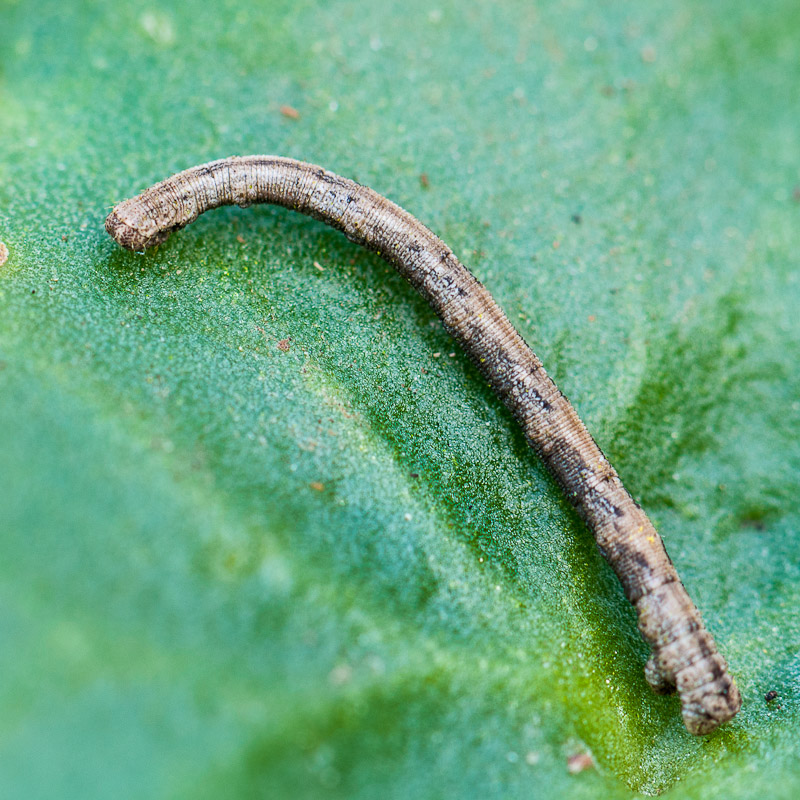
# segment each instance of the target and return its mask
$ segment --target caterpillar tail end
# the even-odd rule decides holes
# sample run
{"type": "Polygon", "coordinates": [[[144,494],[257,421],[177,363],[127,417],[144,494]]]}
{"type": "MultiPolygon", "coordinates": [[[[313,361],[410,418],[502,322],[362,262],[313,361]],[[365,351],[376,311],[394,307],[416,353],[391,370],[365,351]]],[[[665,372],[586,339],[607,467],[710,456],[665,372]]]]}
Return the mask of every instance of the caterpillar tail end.
{"type": "Polygon", "coordinates": [[[664,694],[677,690],[681,701],[683,721],[688,731],[694,735],[706,735],[733,718],[741,708],[741,697],[724,658],[719,654],[713,638],[702,622],[700,615],[679,580],[664,583],[648,592],[637,600],[640,632],[652,648],[652,655],[645,667],[645,677],[655,693],[664,694]]]}
{"type": "Polygon", "coordinates": [[[666,671],[659,668],[657,658],[652,655],[645,667],[645,676],[653,691],[658,694],[669,694],[677,691],[680,697],[684,725],[691,734],[699,736],[709,734],[721,725],[731,720],[740,710],[742,702],[738,688],[729,673],[725,661],[719,653],[715,652],[680,670],[674,680],[668,677],[666,671]]]}
{"type": "Polygon", "coordinates": [[[718,653],[713,653],[705,659],[690,666],[679,673],[676,680],[676,686],[681,698],[682,716],[687,730],[694,735],[706,735],[734,717],[741,708],[741,696],[733,678],[729,675],[725,661],[718,653]]]}

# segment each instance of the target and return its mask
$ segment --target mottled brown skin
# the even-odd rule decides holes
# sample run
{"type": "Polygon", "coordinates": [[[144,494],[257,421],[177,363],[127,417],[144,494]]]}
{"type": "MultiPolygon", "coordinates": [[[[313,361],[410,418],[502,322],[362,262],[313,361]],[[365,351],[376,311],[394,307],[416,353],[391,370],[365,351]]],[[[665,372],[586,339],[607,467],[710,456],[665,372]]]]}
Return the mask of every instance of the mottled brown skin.
{"type": "Polygon", "coordinates": [[[391,263],[424,296],[521,425],[529,444],[535,449],[591,529],[601,551],[615,571],[639,616],[639,629],[653,650],[644,674],[656,692],[679,691],[686,728],[693,734],[706,734],[733,717],[742,705],[739,692],[664,548],[662,540],[647,517],[628,492],[570,404],[545,371],[541,363],[484,288],[436,235],[404,210],[372,190],[313,165],[277,156],[231,157],[189,169],[116,206],[106,220],[106,229],[121,246],[140,252],[159,243],[212,207],[272,202],[321,220],[391,263]]]}

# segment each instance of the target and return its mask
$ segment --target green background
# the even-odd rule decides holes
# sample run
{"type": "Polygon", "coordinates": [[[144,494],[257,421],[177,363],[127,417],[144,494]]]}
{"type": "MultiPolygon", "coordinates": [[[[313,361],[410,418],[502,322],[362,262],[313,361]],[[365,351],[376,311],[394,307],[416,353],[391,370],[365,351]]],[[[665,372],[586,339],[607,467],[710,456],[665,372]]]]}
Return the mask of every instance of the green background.
{"type": "Polygon", "coordinates": [[[800,789],[800,568],[798,562],[800,252],[800,7],[795,0],[688,2],[309,2],[62,3],[0,0],[0,238],[11,251],[0,277],[0,797],[156,798],[238,797],[345,798],[722,797],[796,797],[800,789]],[[121,251],[105,234],[102,221],[112,205],[180,169],[224,155],[273,153],[312,161],[371,186],[408,209],[438,233],[483,281],[545,363],[664,536],[672,558],[731,666],[745,699],[737,720],[705,739],[685,733],[676,699],[652,696],[641,672],[647,653],[615,577],[506,412],[420,299],[386,264],[315,221],[272,207],[217,210],[145,257],[121,251]],[[567,759],[590,751],[595,768],[569,775],[567,759]]]}

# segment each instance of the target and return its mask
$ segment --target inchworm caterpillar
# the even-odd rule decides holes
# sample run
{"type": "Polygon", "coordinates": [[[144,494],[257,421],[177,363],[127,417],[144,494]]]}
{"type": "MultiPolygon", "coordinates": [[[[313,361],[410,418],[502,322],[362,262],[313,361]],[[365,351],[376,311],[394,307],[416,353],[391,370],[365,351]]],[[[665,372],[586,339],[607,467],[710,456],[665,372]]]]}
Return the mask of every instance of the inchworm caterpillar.
{"type": "Polygon", "coordinates": [[[527,440],[542,459],[593,532],[600,550],[618,575],[627,597],[638,612],[638,628],[653,650],[644,670],[648,682],[656,692],[679,691],[685,727],[693,734],[706,734],[738,713],[741,703],[739,692],[665,550],[663,542],[641,507],[634,501],[574,410],[485,288],[436,235],[407,212],[369,188],[308,163],[272,156],[230,157],[188,169],[115,206],[105,222],[107,231],[125,248],[140,251],[160,243],[209,209],[224,205],[277,204],[321,220],[388,261],[427,299],[451,335],[457,340],[523,428],[527,440]]]}

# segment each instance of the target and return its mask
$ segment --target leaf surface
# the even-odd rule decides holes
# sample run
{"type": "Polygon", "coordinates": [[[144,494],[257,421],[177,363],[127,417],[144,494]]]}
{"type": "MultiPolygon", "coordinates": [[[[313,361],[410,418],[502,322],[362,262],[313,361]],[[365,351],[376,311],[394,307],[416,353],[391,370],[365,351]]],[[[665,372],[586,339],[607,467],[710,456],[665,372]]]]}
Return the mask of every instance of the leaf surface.
{"type": "Polygon", "coordinates": [[[797,149],[800,11],[793,1],[689,3],[506,3],[194,2],[124,5],[0,0],[0,237],[11,253],[0,272],[0,791],[2,797],[637,797],[795,797],[800,787],[798,487],[800,472],[800,279],[800,162],[797,149]],[[384,263],[318,223],[275,207],[215,210],[147,256],[121,252],[102,230],[110,206],[176,171],[223,155],[271,152],[314,162],[374,187],[433,228],[483,281],[545,363],[655,523],[740,685],[746,704],[734,722],[707,738],[692,738],[682,727],[677,699],[652,696],[641,671],[648,654],[615,577],[506,412],[421,299],[384,263]],[[570,775],[568,758],[588,751],[595,768],[570,775]]]}

